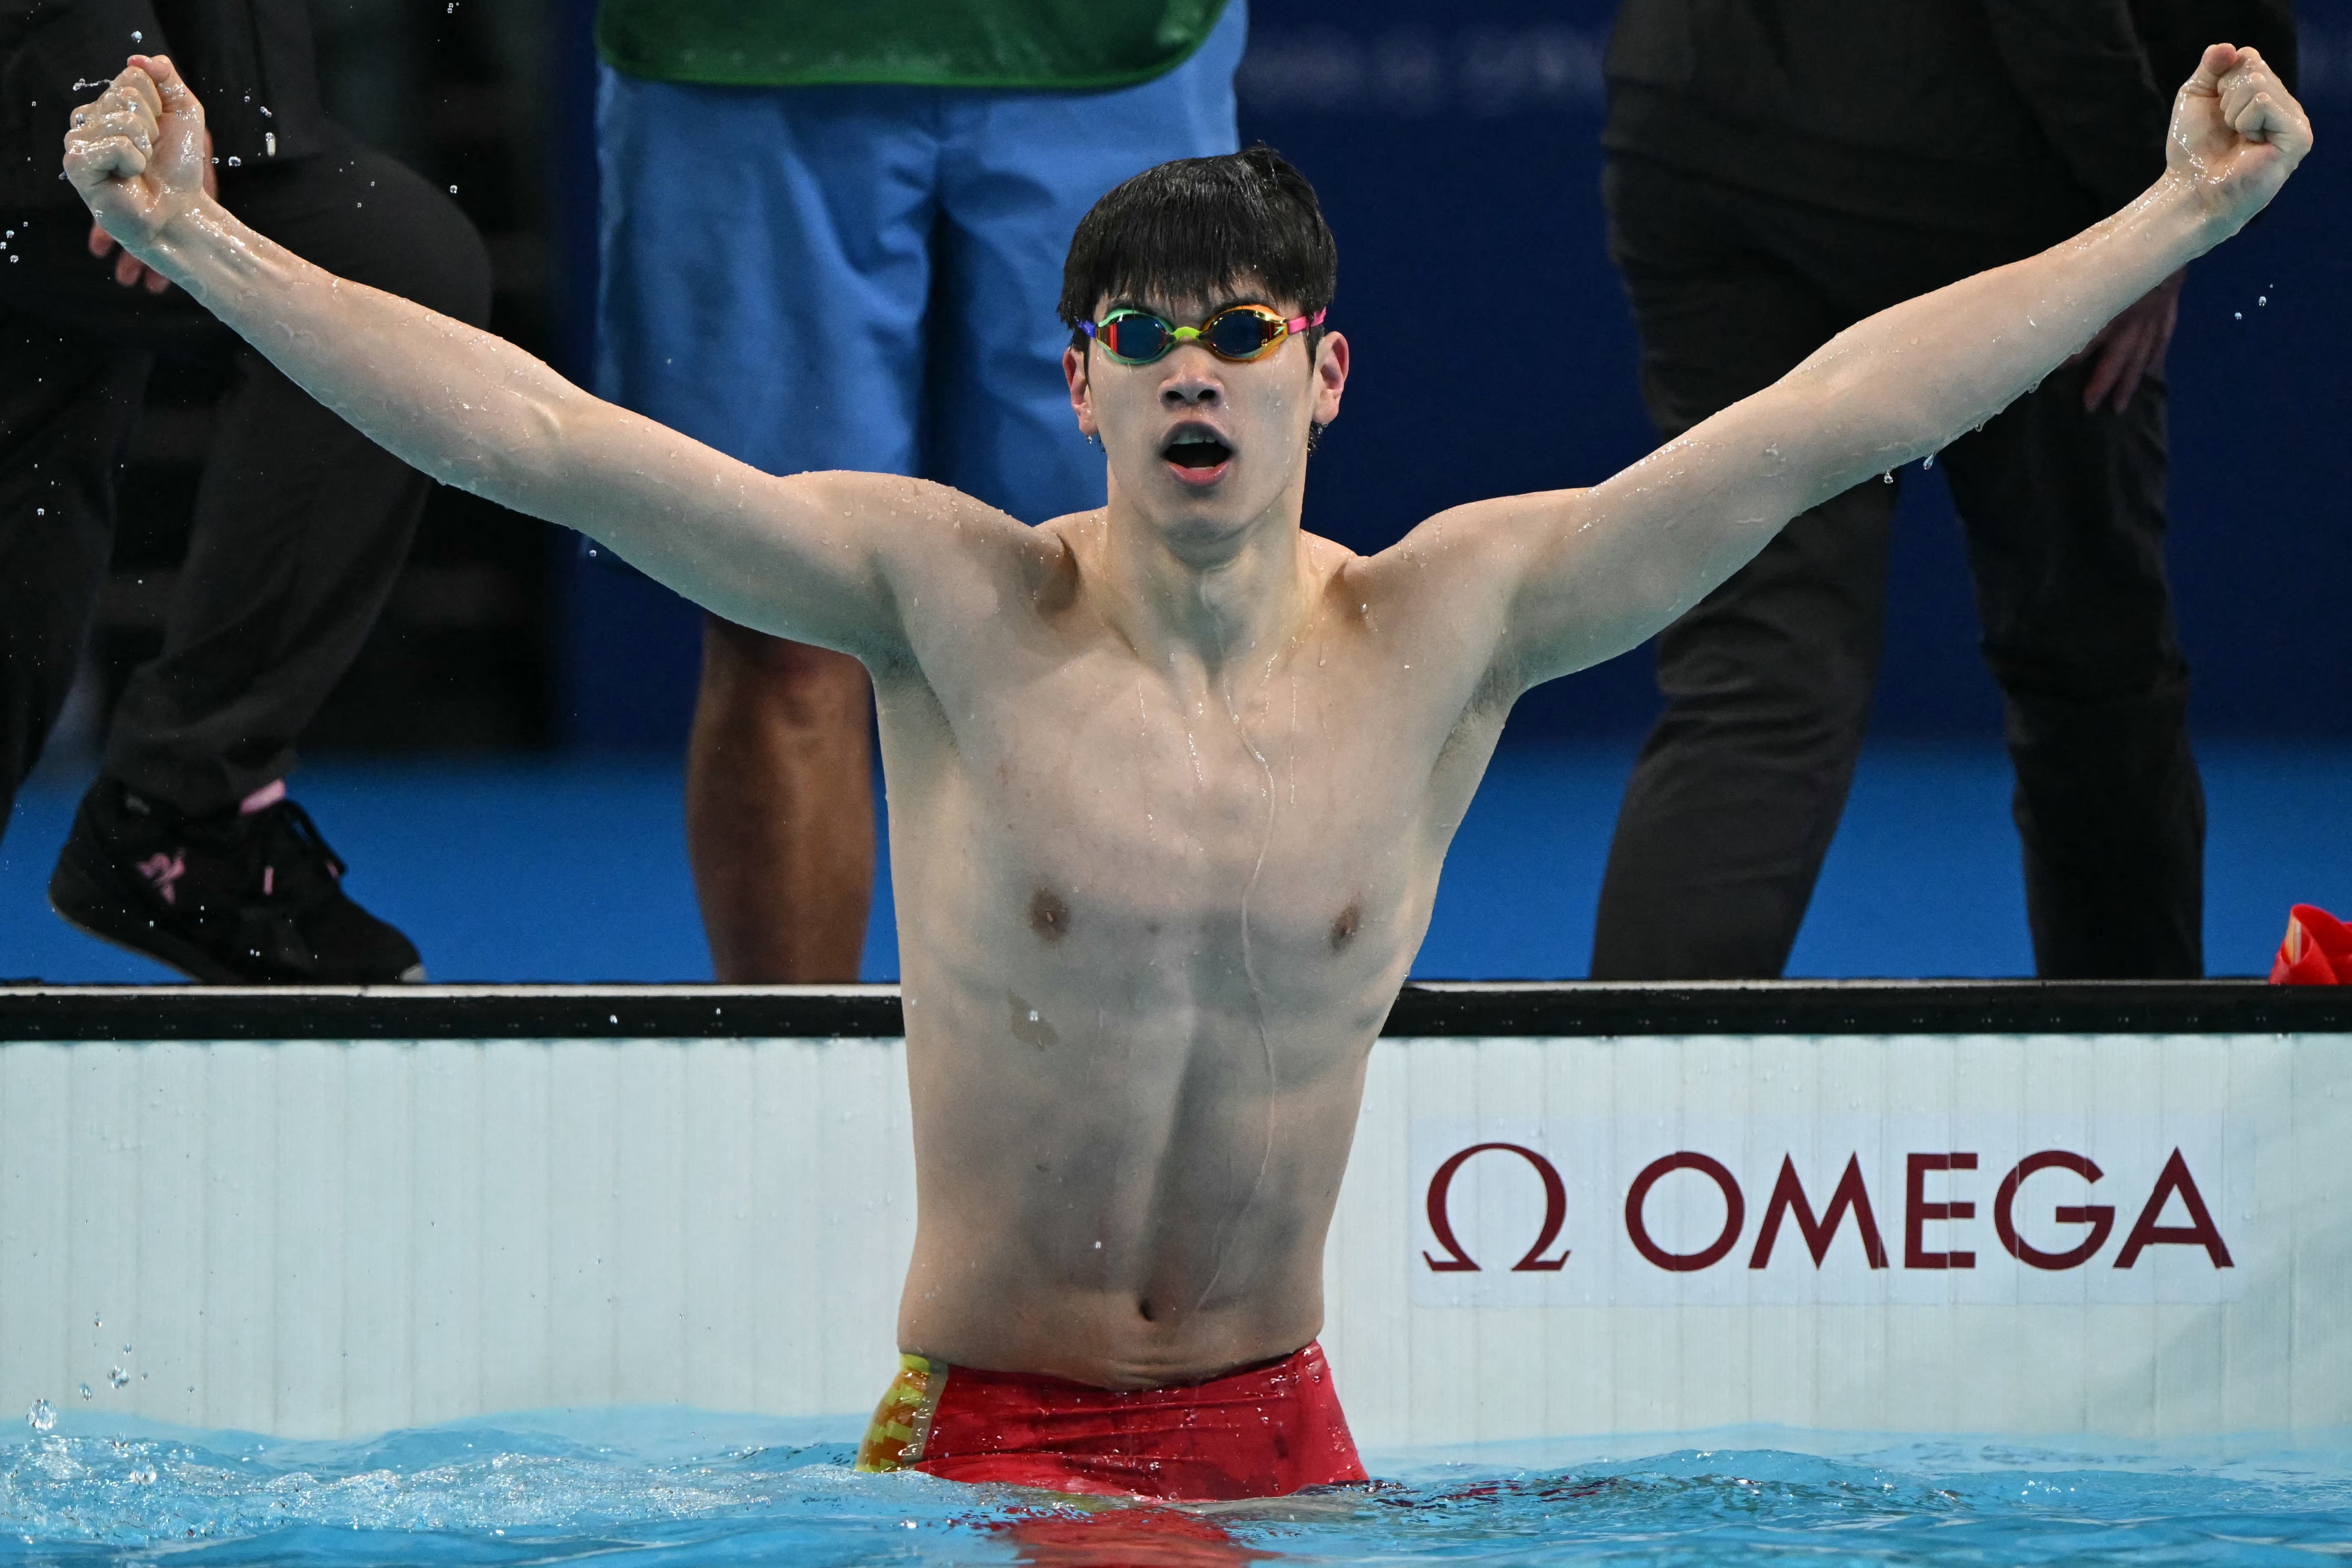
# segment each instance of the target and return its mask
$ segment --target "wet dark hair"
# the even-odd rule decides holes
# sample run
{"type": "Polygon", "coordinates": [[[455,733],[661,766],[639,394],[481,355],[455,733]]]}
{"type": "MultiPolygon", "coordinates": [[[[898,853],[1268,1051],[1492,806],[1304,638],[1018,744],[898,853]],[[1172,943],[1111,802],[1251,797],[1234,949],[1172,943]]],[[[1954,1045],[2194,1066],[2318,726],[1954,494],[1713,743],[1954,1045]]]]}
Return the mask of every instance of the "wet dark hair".
{"type": "MultiPolygon", "coordinates": [[[[1336,245],[1309,182],[1271,148],[1262,142],[1236,153],[1163,163],[1133,176],[1104,195],[1080,222],[1068,252],[1059,308],[1060,319],[1074,330],[1106,299],[1206,300],[1255,282],[1273,298],[1310,316],[1329,305],[1336,290],[1336,245]]],[[[1089,341],[1079,335],[1073,345],[1084,349],[1089,341]]],[[[1310,351],[1320,331],[1308,335],[1310,351]]]]}

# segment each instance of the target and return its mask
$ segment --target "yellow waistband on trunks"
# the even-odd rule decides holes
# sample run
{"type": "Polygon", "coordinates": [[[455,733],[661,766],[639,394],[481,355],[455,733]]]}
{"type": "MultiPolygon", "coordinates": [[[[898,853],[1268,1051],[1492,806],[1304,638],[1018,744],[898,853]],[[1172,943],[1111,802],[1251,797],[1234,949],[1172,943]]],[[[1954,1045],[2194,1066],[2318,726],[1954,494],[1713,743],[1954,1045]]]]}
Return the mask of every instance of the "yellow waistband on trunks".
{"type": "Polygon", "coordinates": [[[932,1362],[919,1355],[900,1354],[900,1369],[884,1394],[858,1451],[856,1467],[858,1471],[879,1472],[900,1470],[919,1462],[950,1370],[947,1363],[932,1362]]]}

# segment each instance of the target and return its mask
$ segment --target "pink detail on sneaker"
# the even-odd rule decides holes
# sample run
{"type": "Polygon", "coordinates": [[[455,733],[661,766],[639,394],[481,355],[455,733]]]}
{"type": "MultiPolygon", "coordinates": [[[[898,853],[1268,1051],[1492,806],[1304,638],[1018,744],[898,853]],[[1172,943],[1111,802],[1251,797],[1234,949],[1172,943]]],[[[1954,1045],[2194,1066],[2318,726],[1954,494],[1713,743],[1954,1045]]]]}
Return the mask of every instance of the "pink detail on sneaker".
{"type": "Polygon", "coordinates": [[[284,780],[278,779],[252,793],[241,802],[239,809],[241,815],[252,815],[264,810],[287,797],[287,791],[284,780]]]}
{"type": "Polygon", "coordinates": [[[176,903],[174,882],[185,872],[184,850],[169,856],[157,852],[134,868],[153,885],[155,890],[166,903],[176,903]]]}

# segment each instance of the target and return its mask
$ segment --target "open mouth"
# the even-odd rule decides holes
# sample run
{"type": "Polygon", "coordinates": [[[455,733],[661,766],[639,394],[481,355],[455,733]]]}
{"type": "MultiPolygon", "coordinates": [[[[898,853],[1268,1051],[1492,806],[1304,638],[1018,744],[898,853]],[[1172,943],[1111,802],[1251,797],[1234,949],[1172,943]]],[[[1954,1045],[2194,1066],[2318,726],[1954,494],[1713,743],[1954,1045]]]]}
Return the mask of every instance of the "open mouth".
{"type": "Polygon", "coordinates": [[[1177,480],[1194,487],[1211,484],[1221,479],[1234,451],[1213,429],[1195,424],[1172,431],[1160,451],[1177,480]]]}
{"type": "Polygon", "coordinates": [[[1169,445],[1165,451],[1166,459],[1179,467],[1190,469],[1209,469],[1220,466],[1229,459],[1232,454],[1230,447],[1216,438],[1189,436],[1169,445]]]}

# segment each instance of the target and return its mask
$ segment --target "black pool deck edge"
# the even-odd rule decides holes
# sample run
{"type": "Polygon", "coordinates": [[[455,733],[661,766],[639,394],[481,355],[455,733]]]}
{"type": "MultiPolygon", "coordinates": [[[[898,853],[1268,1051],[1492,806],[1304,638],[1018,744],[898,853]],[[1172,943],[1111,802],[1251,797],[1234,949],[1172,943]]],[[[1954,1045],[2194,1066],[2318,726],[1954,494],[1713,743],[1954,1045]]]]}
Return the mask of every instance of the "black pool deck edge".
{"type": "MultiPolygon", "coordinates": [[[[1559,1037],[2336,1034],[2352,1032],[2352,987],[2275,987],[2250,980],[2179,982],[1874,981],[1628,984],[1587,983],[1420,983],[1403,987],[1382,1030],[1390,1037],[1517,1036],[1559,1037]]],[[[491,985],[352,988],[74,987],[0,984],[0,1043],[63,1041],[466,1039],[896,1038],[904,1033],[898,986],[800,987],[491,985]]]]}

